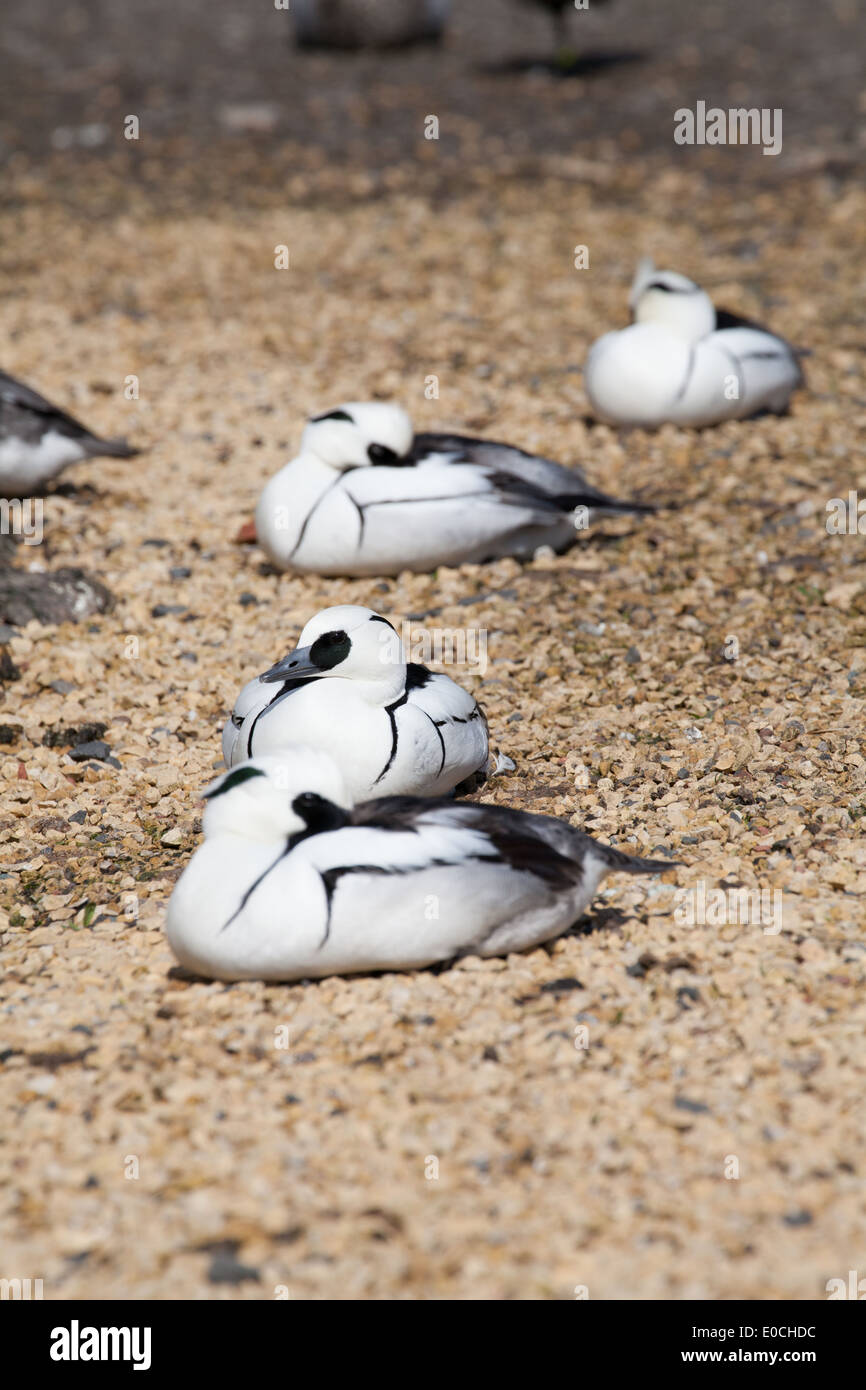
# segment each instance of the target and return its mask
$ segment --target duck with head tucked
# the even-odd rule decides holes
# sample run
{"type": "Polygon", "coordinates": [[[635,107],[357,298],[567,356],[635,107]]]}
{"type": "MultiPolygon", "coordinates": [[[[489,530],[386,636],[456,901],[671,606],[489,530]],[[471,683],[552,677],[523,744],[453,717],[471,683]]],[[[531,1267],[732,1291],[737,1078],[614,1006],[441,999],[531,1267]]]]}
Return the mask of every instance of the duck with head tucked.
{"type": "Polygon", "coordinates": [[[601,421],[617,425],[654,428],[668,422],[684,426],[701,427],[766,411],[780,413],[786,410],[791,396],[803,380],[797,352],[786,341],[754,322],[713,306],[712,300],[695,282],[673,271],[659,271],[649,259],[640,262],[628,300],[634,321],[622,330],[607,333],[592,345],[585,368],[585,386],[593,412],[601,421]]]}
{"type": "Polygon", "coordinates": [[[565,550],[596,513],[653,512],[650,504],[618,501],[592,486],[580,472],[506,444],[458,435],[423,433],[415,435],[408,414],[395,404],[371,402],[345,404],[311,420],[303,431],[300,454],[270,480],[257,503],[255,526],[258,540],[278,568],[338,576],[394,575],[403,570],[427,572],[441,566],[483,562],[507,555],[529,557],[541,546],[565,550]]]}
{"type": "Polygon", "coordinates": [[[489,956],[527,949],[560,936],[582,915],[607,873],[654,874],[674,868],[672,862],[636,858],[599,842],[564,821],[496,806],[402,797],[369,801],[353,809],[337,766],[326,754],[302,748],[246,762],[219,777],[205,792],[204,841],[180,877],[169,904],[166,935],[181,965],[209,978],[290,980],[374,970],[412,970],[468,954],[489,956]]]}

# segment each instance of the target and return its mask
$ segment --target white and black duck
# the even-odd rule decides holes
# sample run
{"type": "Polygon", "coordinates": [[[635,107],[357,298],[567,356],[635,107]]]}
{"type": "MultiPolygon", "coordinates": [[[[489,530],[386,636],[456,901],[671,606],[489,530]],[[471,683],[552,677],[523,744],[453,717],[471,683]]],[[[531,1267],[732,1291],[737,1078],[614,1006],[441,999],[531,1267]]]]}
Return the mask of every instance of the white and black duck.
{"type": "Polygon", "coordinates": [[[439,566],[491,560],[505,555],[530,556],[542,545],[565,550],[596,514],[653,511],[652,505],[615,500],[590,484],[580,472],[507,444],[457,435],[429,433],[414,434],[408,414],[392,403],[347,403],[310,421],[303,432],[300,453],[267,483],[256,509],[256,535],[272,562],[280,568],[329,575],[392,575],[404,570],[427,572],[439,566]]]}
{"type": "Polygon", "coordinates": [[[330,754],[338,764],[352,802],[394,794],[443,796],[462,784],[482,779],[488,763],[488,734],[486,720],[474,697],[443,673],[435,673],[419,663],[407,663],[401,637],[389,621],[366,607],[345,605],[322,610],[302,629],[297,648],[243,688],[223,732],[223,755],[228,768],[258,755],[277,753],[287,745],[304,745],[330,754]]]}
{"type": "Polygon", "coordinates": [[[634,322],[621,330],[607,333],[592,345],[585,368],[585,386],[593,412],[602,421],[616,425],[655,428],[667,422],[695,428],[747,417],[762,411],[781,413],[787,408],[792,393],[804,381],[797,353],[785,340],[752,321],[713,306],[712,300],[695,282],[673,271],[657,271],[651,260],[643,260],[638,267],[629,300],[634,322]]]}
{"type": "Polygon", "coordinates": [[[245,763],[224,774],[205,792],[204,840],[178,881],[168,907],[167,940],[182,966],[201,975],[224,980],[288,980],[373,970],[408,970],[470,954],[489,956],[524,950],[559,936],[580,918],[608,873],[651,874],[670,870],[672,863],[631,857],[556,819],[495,806],[403,797],[374,800],[352,808],[337,766],[326,754],[301,749],[245,763]]]}

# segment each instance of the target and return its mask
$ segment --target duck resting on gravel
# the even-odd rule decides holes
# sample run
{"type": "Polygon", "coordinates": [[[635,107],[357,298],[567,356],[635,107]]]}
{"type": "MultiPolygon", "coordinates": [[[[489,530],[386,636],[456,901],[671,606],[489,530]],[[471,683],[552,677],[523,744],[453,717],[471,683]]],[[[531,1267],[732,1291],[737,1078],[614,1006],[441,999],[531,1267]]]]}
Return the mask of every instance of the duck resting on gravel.
{"type": "Polygon", "coordinates": [[[324,753],[301,748],[245,762],[223,774],[205,790],[204,840],[177,882],[167,912],[167,939],[180,964],[199,975],[224,980],[290,980],[374,970],[410,970],[470,954],[490,956],[525,950],[560,936],[579,919],[607,873],[649,874],[669,871],[673,862],[632,857],[555,818],[490,805],[401,797],[376,799],[353,808],[335,762],[324,753]]]}
{"type": "Polygon", "coordinates": [[[508,555],[530,557],[542,545],[564,551],[596,514],[654,511],[649,504],[616,500],[592,486],[580,472],[507,444],[457,435],[414,432],[407,412],[392,403],[346,403],[308,421],[302,436],[300,453],[267,483],[256,508],[255,530],[260,543],[277,568],[331,576],[397,575],[402,570],[428,572],[439,566],[491,560],[508,555]]]}
{"type": "Polygon", "coordinates": [[[781,338],[752,321],[714,307],[710,297],[693,281],[673,271],[658,271],[649,258],[639,263],[630,294],[631,326],[604,335],[591,346],[585,369],[585,386],[593,412],[601,421],[615,425],[654,428],[668,422],[689,427],[701,427],[766,411],[785,412],[792,393],[804,381],[798,358],[803,355],[781,338]]]}
{"type": "Polygon", "coordinates": [[[229,769],[251,757],[279,752],[288,745],[304,745],[330,754],[337,761],[351,802],[395,794],[442,797],[456,789],[468,789],[484,779],[488,761],[488,724],[474,697],[442,673],[434,673],[421,664],[406,662],[402,639],[389,620],[364,607],[347,605],[322,610],[304,626],[297,647],[262,675],[244,685],[223,731],[223,756],[229,769]]]}

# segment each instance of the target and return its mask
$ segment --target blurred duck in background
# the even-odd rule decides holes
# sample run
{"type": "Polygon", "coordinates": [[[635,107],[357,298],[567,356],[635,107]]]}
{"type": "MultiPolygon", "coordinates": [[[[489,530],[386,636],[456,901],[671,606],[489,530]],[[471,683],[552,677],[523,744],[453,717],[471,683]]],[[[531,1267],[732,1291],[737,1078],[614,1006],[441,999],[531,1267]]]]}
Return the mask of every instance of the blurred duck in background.
{"type": "Polygon", "coordinates": [[[686,276],[672,271],[659,271],[648,257],[639,263],[629,299],[633,322],[626,328],[603,335],[591,347],[585,370],[585,386],[593,412],[602,421],[616,425],[655,428],[667,422],[699,428],[730,419],[741,419],[763,411],[783,413],[794,390],[804,382],[798,358],[804,354],[759,324],[715,306],[707,293],[686,276]]]}
{"type": "Polygon", "coordinates": [[[296,40],[298,47],[354,50],[364,48],[392,48],[440,41],[449,12],[451,0],[291,0],[291,13],[294,19],[296,40]]]}
{"type": "Polygon", "coordinates": [[[67,465],[89,457],[103,456],[130,458],[140,452],[123,441],[100,438],[70,415],[27,386],[0,370],[0,496],[11,498],[29,496],[58,475],[67,465]]]}

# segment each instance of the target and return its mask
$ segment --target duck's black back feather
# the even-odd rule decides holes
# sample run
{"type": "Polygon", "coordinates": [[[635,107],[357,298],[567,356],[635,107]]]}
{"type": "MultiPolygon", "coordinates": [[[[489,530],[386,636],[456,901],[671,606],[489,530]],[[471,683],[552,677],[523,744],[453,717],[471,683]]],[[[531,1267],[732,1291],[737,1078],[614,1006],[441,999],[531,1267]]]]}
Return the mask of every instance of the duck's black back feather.
{"type": "Polygon", "coordinates": [[[415,438],[407,460],[416,465],[432,454],[450,455],[454,464],[470,464],[484,468],[493,486],[503,493],[522,496],[540,506],[568,512],[579,506],[614,512],[654,512],[655,506],[615,499],[589,483],[580,469],[567,467],[544,457],[531,454],[517,447],[497,441],[452,434],[420,433],[415,438]]]}
{"type": "Polygon", "coordinates": [[[591,853],[601,858],[612,870],[631,873],[662,873],[676,865],[676,861],[641,859],[596,841],[584,832],[553,817],[531,814],[504,807],[474,804],[460,804],[414,797],[399,796],[382,798],[357,805],[351,812],[351,824],[392,832],[415,833],[435,827],[437,821],[445,828],[461,827],[485,835],[495,852],[488,856],[518,872],[530,872],[558,892],[577,887],[583,879],[586,857],[591,853]]]}

